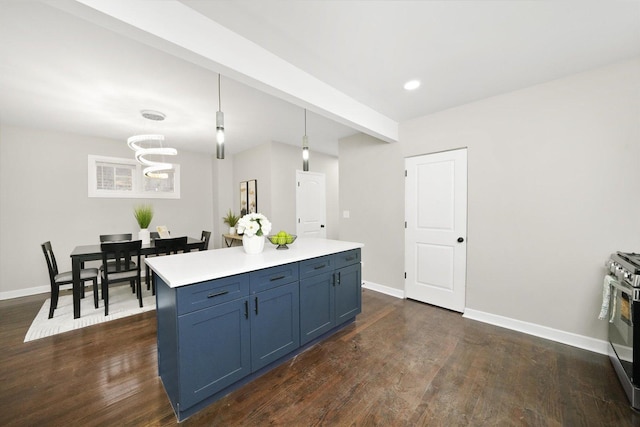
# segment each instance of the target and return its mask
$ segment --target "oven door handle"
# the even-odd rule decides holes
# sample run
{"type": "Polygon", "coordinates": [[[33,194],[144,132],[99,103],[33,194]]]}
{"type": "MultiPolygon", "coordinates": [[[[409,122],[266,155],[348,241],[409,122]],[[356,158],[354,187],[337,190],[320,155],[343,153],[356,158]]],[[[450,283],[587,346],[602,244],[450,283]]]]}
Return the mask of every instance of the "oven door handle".
{"type": "Polygon", "coordinates": [[[635,288],[621,284],[619,281],[615,280],[616,281],[610,281],[610,285],[615,288],[631,296],[633,302],[640,302],[640,288],[635,288]]]}

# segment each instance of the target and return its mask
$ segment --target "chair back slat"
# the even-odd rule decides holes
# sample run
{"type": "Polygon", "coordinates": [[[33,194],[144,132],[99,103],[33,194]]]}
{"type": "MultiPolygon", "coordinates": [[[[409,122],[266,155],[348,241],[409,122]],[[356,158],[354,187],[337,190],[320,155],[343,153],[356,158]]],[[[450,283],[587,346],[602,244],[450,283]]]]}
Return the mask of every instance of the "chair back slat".
{"type": "Polygon", "coordinates": [[[184,237],[180,237],[164,239],[158,239],[154,242],[156,250],[156,255],[167,255],[176,254],[182,252],[189,252],[190,250],[187,246],[187,236],[184,237]]]}
{"type": "Polygon", "coordinates": [[[201,245],[200,250],[207,250],[209,246],[209,242],[211,234],[211,233],[212,232],[203,230],[201,235],[201,239],[203,242],[202,247],[201,245]]]}
{"type": "Polygon", "coordinates": [[[124,233],[120,234],[112,234],[100,235],[100,242],[118,242],[131,241],[132,239],[132,233],[124,233]]]}
{"type": "Polygon", "coordinates": [[[51,282],[54,282],[55,277],[58,273],[58,267],[56,261],[55,256],[53,252],[51,242],[47,241],[41,245],[47,264],[48,270],[50,277],[51,282]]]}

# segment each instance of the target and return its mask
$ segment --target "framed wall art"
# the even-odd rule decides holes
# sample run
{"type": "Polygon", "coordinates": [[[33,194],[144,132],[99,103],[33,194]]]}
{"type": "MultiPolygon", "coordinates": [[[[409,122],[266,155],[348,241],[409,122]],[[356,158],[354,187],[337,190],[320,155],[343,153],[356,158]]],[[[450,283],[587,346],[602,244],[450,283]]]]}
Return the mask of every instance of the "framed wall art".
{"type": "Polygon", "coordinates": [[[240,216],[244,216],[248,213],[257,213],[257,180],[248,180],[240,183],[240,216]]]}

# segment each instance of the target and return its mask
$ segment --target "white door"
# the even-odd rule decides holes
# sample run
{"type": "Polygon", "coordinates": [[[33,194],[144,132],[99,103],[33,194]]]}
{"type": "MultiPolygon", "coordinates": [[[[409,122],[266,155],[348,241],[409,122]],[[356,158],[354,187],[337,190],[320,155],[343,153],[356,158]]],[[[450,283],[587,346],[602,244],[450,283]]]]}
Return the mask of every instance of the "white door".
{"type": "Polygon", "coordinates": [[[466,263],[467,165],[467,149],[455,150],[405,159],[406,180],[405,187],[405,262],[406,274],[405,289],[406,297],[460,312],[464,312],[465,302],[466,263]]]}
{"type": "Polygon", "coordinates": [[[296,200],[297,232],[298,238],[305,237],[313,237],[326,238],[326,193],[325,174],[321,173],[296,171],[296,200]]]}

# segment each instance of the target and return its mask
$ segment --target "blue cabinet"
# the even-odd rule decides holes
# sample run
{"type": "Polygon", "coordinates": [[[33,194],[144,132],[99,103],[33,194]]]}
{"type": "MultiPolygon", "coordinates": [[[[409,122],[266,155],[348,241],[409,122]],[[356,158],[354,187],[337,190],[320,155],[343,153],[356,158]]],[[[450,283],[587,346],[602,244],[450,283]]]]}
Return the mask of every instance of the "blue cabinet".
{"type": "Polygon", "coordinates": [[[251,373],[250,332],[250,321],[248,307],[249,283],[250,275],[248,273],[177,288],[170,288],[159,276],[155,275],[157,290],[158,347],[159,372],[176,413],[189,408],[211,395],[251,373]]]}
{"type": "Polygon", "coordinates": [[[305,344],[319,337],[333,328],[353,318],[361,312],[361,280],[360,249],[337,253],[300,262],[300,313],[301,345],[305,344]]]}
{"type": "Polygon", "coordinates": [[[361,312],[361,271],[360,264],[355,264],[336,270],[335,275],[335,316],[336,326],[354,317],[361,312]]]}
{"type": "Polygon", "coordinates": [[[299,301],[299,292],[298,281],[266,290],[251,296],[252,311],[251,316],[251,367],[254,372],[298,348],[300,344],[299,301]]]}
{"type": "Polygon", "coordinates": [[[250,292],[254,294],[289,283],[298,281],[299,273],[298,263],[296,262],[263,269],[251,272],[250,275],[250,292]]]}
{"type": "Polygon", "coordinates": [[[250,347],[250,322],[247,316],[246,298],[232,301],[178,317],[180,366],[179,371],[180,387],[179,402],[182,409],[188,408],[241,379],[251,372],[250,347]]]}
{"type": "Polygon", "coordinates": [[[300,318],[301,344],[305,344],[320,336],[334,327],[335,323],[335,299],[334,276],[333,272],[328,272],[300,280],[300,310],[301,314],[300,318]]]}
{"type": "Polygon", "coordinates": [[[360,249],[276,266],[231,276],[174,288],[169,287],[154,271],[157,286],[158,352],[159,373],[178,419],[182,420],[278,363],[302,350],[301,346],[319,337],[351,319],[360,311],[360,249]]]}
{"type": "Polygon", "coordinates": [[[300,344],[299,335],[299,288],[298,284],[299,272],[298,262],[258,270],[250,273],[250,282],[251,332],[251,365],[254,372],[298,348],[300,344]]]}

